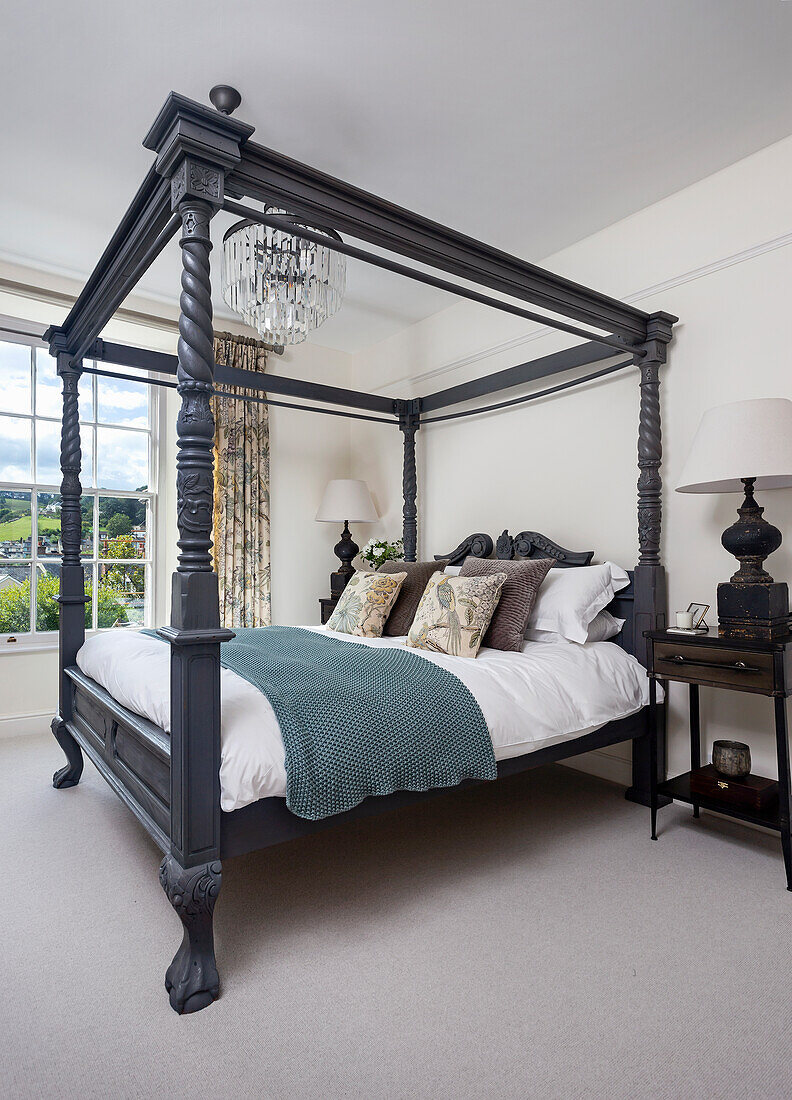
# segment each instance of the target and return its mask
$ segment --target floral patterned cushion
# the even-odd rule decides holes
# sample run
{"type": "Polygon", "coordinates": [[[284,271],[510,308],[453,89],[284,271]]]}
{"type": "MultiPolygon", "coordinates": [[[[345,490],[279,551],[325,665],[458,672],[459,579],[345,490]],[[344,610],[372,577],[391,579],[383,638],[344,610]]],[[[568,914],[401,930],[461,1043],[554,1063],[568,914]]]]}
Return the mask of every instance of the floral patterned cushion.
{"type": "Polygon", "coordinates": [[[507,575],[503,572],[480,577],[456,577],[438,573],[430,578],[422,596],[407,638],[407,646],[469,658],[475,658],[498,602],[507,575]]]}
{"type": "Polygon", "coordinates": [[[387,574],[356,572],[350,579],[327,624],[328,628],[334,631],[365,637],[381,637],[385,623],[407,573],[403,572],[387,574]]]}

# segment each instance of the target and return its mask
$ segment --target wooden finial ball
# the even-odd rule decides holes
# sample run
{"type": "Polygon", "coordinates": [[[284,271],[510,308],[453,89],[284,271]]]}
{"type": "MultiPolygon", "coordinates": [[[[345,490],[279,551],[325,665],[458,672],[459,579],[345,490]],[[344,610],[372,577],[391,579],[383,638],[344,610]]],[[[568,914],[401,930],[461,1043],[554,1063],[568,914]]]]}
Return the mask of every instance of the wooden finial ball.
{"type": "Polygon", "coordinates": [[[212,88],[209,93],[209,98],[213,106],[221,113],[225,115],[231,115],[241,104],[242,98],[239,92],[233,87],[226,85],[217,85],[212,88]]]}

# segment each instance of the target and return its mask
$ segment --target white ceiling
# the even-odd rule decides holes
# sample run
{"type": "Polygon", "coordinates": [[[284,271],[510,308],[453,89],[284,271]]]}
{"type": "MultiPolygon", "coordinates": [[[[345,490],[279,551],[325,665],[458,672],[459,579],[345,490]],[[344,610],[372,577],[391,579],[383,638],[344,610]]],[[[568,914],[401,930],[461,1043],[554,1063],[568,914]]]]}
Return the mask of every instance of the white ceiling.
{"type": "MultiPolygon", "coordinates": [[[[214,82],[233,83],[245,97],[237,116],[256,125],[255,139],[456,228],[535,261],[792,132],[792,3],[776,0],[494,0],[247,0],[171,2],[167,0],[32,0],[3,6],[0,139],[4,164],[0,255],[40,267],[86,276],[98,257],[152,159],[139,143],[171,88],[203,101],[214,82]]],[[[350,261],[346,303],[313,339],[327,346],[356,351],[451,303],[447,296],[350,261]]],[[[178,248],[173,244],[140,285],[138,292],[174,300],[178,286],[178,248]]],[[[230,219],[220,215],[214,234],[218,242],[230,219]]]]}

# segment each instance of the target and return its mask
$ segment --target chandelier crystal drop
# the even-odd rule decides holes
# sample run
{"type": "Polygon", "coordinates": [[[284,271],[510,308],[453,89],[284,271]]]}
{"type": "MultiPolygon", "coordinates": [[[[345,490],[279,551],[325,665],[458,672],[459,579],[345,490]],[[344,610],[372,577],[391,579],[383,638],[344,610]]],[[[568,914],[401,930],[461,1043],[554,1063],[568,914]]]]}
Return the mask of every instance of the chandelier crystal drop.
{"type": "MultiPolygon", "coordinates": [[[[267,341],[276,345],[295,344],[303,341],[309,332],[322,324],[340,308],[346,286],[346,258],[334,250],[308,241],[298,235],[300,224],[293,218],[296,233],[273,228],[246,220],[237,223],[228,230],[223,240],[222,294],[224,301],[267,341]]],[[[285,211],[270,207],[264,213],[290,217],[285,211]]],[[[320,230],[326,235],[340,240],[337,234],[328,230],[320,230]]]]}

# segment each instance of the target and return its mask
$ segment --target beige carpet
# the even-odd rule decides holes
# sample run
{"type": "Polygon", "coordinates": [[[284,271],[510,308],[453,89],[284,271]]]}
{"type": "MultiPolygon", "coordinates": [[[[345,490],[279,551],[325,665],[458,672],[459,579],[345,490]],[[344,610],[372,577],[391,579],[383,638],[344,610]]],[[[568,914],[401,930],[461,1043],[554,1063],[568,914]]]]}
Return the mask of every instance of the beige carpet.
{"type": "Polygon", "coordinates": [[[215,923],[223,996],[198,1015],[178,1018],[168,1006],[162,976],[180,938],[180,926],[157,882],[158,852],[88,763],[80,787],[56,793],[48,783],[62,756],[53,740],[44,737],[0,741],[0,824],[3,840],[3,972],[0,990],[0,1093],[7,1097],[132,1097],[413,1098],[771,1098],[792,1096],[790,941],[792,895],[785,890],[779,844],[772,838],[709,817],[696,826],[681,806],[663,810],[659,843],[649,841],[648,812],[625,802],[618,788],[560,767],[547,768],[226,863],[215,923]]]}

